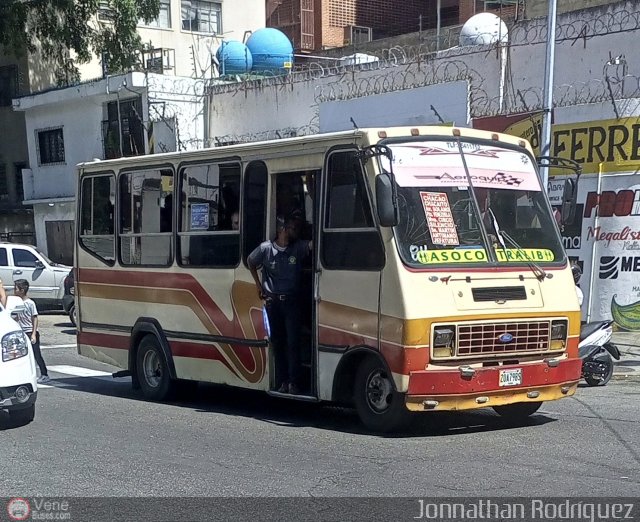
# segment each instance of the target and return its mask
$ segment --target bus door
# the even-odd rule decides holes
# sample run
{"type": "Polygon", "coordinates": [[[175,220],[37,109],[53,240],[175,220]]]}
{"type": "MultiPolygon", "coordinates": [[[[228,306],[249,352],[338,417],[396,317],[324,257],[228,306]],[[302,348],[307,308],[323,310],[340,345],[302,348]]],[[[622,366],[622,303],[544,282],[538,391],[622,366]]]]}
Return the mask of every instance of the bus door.
{"type": "Polygon", "coordinates": [[[378,330],[380,305],[379,300],[380,278],[385,259],[381,237],[373,216],[372,196],[367,184],[361,161],[356,154],[357,150],[341,148],[329,151],[321,181],[322,204],[318,228],[319,239],[315,244],[316,267],[314,284],[316,317],[318,378],[317,383],[319,399],[331,400],[335,370],[340,360],[348,350],[359,346],[379,350],[378,330]]]}
{"type": "MultiPolygon", "coordinates": [[[[317,224],[314,193],[315,193],[315,184],[319,178],[320,169],[281,173],[276,175],[276,215],[294,221],[297,231],[297,235],[300,240],[311,241],[316,244],[315,224],[317,224]]],[[[300,312],[300,334],[299,345],[300,377],[300,395],[307,397],[317,397],[316,388],[316,380],[317,370],[316,365],[314,281],[314,256],[310,255],[302,261],[302,271],[300,283],[298,290],[298,301],[300,312]]],[[[272,364],[275,359],[271,357],[272,364]]]]}

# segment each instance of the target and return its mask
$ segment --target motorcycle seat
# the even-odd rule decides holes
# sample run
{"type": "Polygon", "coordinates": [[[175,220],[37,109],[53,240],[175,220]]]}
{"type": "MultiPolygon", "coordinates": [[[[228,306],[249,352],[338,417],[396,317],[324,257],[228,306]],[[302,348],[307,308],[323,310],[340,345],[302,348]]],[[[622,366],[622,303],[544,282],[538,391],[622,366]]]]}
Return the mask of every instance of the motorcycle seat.
{"type": "Polygon", "coordinates": [[[585,324],[581,328],[579,339],[581,342],[585,339],[600,328],[607,323],[610,323],[610,321],[599,321],[597,322],[593,322],[585,324]]]}

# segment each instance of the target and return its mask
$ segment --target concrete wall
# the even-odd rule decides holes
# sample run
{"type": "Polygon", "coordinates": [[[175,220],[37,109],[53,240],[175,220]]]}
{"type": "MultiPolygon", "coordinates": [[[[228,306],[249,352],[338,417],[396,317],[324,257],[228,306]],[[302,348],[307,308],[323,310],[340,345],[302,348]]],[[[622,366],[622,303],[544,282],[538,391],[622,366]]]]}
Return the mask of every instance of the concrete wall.
{"type": "Polygon", "coordinates": [[[438,107],[438,114],[447,116],[446,124],[460,124],[465,125],[468,121],[468,105],[464,102],[468,97],[468,85],[466,81],[460,81],[417,88],[404,91],[381,94],[341,101],[333,101],[322,103],[319,109],[319,132],[329,132],[353,129],[352,118],[360,128],[369,127],[437,125],[441,124],[436,113],[430,107],[435,103],[438,107]]]}

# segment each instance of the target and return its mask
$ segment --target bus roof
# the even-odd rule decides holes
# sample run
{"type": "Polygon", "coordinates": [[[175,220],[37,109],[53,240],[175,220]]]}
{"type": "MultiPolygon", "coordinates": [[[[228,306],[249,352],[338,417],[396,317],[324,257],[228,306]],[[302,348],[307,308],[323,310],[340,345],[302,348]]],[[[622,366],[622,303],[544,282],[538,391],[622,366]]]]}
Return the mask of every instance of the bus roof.
{"type": "Polygon", "coordinates": [[[425,126],[411,127],[396,127],[367,128],[317,134],[272,140],[243,143],[183,151],[160,153],[149,155],[130,156],[107,160],[95,160],[81,163],[77,165],[77,169],[94,168],[98,165],[102,168],[109,167],[113,168],[123,164],[130,166],[148,163],[151,158],[156,162],[164,159],[170,161],[179,157],[183,159],[196,160],[203,156],[210,157],[213,152],[218,156],[232,156],[260,149],[268,146],[278,148],[284,148],[300,145],[359,138],[367,135],[371,142],[386,138],[429,136],[455,136],[458,131],[462,138],[486,138],[490,136],[494,141],[525,147],[529,152],[533,153],[529,143],[524,139],[511,135],[463,127],[439,126],[425,126]]]}

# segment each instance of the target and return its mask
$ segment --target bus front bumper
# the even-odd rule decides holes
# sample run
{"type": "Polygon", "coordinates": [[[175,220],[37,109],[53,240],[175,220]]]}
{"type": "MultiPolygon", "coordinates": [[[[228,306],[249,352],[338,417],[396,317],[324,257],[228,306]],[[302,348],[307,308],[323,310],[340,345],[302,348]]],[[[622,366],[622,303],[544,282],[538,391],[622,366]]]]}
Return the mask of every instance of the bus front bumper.
{"type": "Polygon", "coordinates": [[[425,370],[411,373],[405,401],[408,409],[414,411],[444,411],[465,410],[498,406],[521,402],[540,402],[554,400],[574,395],[581,375],[582,360],[578,359],[565,359],[518,365],[471,368],[464,365],[454,369],[425,370]]]}

